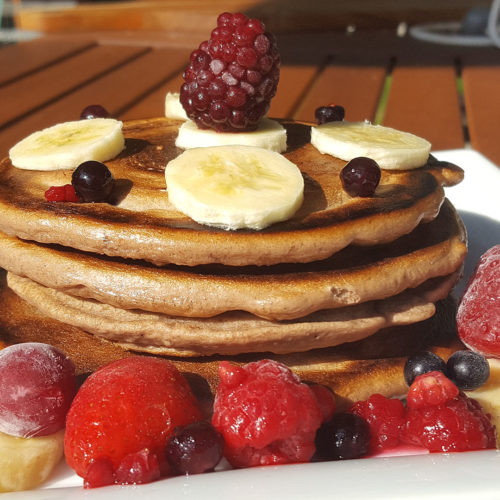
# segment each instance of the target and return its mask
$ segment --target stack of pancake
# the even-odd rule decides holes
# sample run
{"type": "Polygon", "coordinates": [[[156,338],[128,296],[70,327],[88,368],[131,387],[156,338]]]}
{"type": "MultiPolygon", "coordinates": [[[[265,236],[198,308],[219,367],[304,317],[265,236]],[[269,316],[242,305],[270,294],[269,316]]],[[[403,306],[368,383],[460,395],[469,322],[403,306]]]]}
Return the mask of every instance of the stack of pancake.
{"type": "Polygon", "coordinates": [[[456,166],[429,159],[428,165],[412,170],[384,171],[375,195],[367,198],[350,197],[342,188],[339,173],[346,162],[319,153],[310,143],[310,125],[284,121],[289,136],[286,157],[301,169],[305,180],[304,203],[293,218],[260,231],[230,231],[199,225],[169,204],[164,175],[165,164],[182,152],[174,144],[180,122],[163,118],[124,123],[126,148],[117,158],[106,163],[116,179],[110,203],[49,203],[43,196],[47,187],[71,183],[71,171],[32,171],[15,169],[7,158],[0,163],[0,266],[5,270],[0,297],[0,337],[9,342],[46,341],[66,351],[84,373],[121,356],[150,354],[170,357],[183,372],[208,383],[212,389],[217,383],[217,360],[231,359],[238,363],[270,356],[287,364],[305,380],[329,384],[340,398],[357,399],[377,391],[392,396],[405,391],[401,368],[404,357],[420,349],[441,349],[445,356],[459,345],[453,334],[453,305],[447,298],[459,277],[466,252],[466,234],[457,213],[444,196],[443,186],[452,186],[462,180],[463,172],[456,166]]]}

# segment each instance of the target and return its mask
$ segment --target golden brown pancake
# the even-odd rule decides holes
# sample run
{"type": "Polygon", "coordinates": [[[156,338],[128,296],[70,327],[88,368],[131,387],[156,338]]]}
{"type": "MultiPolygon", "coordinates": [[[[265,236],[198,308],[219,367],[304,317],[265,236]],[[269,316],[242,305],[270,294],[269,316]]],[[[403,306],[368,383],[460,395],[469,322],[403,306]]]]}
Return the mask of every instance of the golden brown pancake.
{"type": "MultiPolygon", "coordinates": [[[[218,383],[217,368],[219,361],[224,359],[236,363],[245,363],[264,358],[273,358],[287,365],[305,381],[324,384],[332,388],[336,395],[339,410],[357,400],[364,399],[376,391],[389,397],[403,396],[407,390],[402,373],[406,357],[422,350],[429,349],[446,358],[455,350],[463,347],[455,336],[455,304],[452,297],[438,303],[436,315],[421,323],[385,329],[363,340],[325,349],[318,349],[302,353],[279,355],[267,353],[246,354],[238,356],[216,356],[200,358],[168,358],[185,374],[201,397],[210,398],[218,383]]],[[[75,363],[78,375],[88,373],[107,363],[126,356],[141,355],[124,349],[115,343],[105,341],[78,328],[58,321],[48,317],[16,295],[5,283],[5,273],[0,273],[0,340],[12,343],[32,341],[45,342],[55,346],[64,351],[75,363]]]]}
{"type": "Polygon", "coordinates": [[[15,169],[7,158],[0,163],[0,230],[10,235],[43,243],[53,243],[89,252],[134,259],[143,259],[158,265],[173,263],[188,266],[215,263],[237,266],[308,262],[324,259],[352,243],[359,245],[372,245],[390,242],[411,231],[422,221],[429,221],[436,217],[444,198],[443,187],[456,184],[462,180],[463,172],[456,166],[431,160],[424,167],[407,171],[384,171],[375,195],[368,198],[352,198],[342,189],[339,174],[345,162],[320,153],[309,143],[310,125],[284,122],[288,130],[288,151],[284,154],[302,170],[305,180],[305,197],[303,205],[292,219],[260,231],[243,230],[230,232],[198,224],[176,211],[169,202],[165,187],[164,169],[168,161],[182,152],[173,145],[180,122],[166,119],[135,120],[125,124],[126,149],[115,159],[107,163],[117,182],[110,203],[49,203],[44,198],[44,192],[49,186],[68,184],[71,180],[71,171],[40,172],[15,169]]]}
{"type": "Polygon", "coordinates": [[[459,269],[466,255],[465,230],[456,212],[449,202],[445,202],[437,218],[428,223],[422,223],[411,233],[391,243],[370,248],[350,246],[324,261],[311,263],[239,268],[224,266],[200,266],[192,268],[169,266],[159,268],[145,262],[134,262],[102,257],[57,246],[50,246],[28,242],[0,233],[0,266],[17,275],[24,276],[41,284],[75,296],[93,299],[123,309],[137,309],[176,316],[199,317],[210,317],[229,311],[246,311],[263,318],[275,320],[289,320],[302,317],[322,309],[340,308],[369,301],[384,299],[418,286],[431,278],[448,275],[459,269]]]}
{"type": "Polygon", "coordinates": [[[8,272],[7,279],[8,286],[23,299],[37,308],[44,314],[55,319],[81,328],[85,331],[133,350],[177,356],[203,356],[215,354],[235,354],[267,351],[277,353],[299,352],[317,348],[328,347],[361,339],[390,326],[412,324],[427,319],[435,313],[434,302],[445,298],[458,279],[459,273],[427,281],[420,286],[384,300],[367,302],[342,308],[323,310],[293,321],[269,321],[241,311],[235,311],[208,318],[196,318],[176,317],[135,310],[124,310],[92,300],[74,297],[8,272]]]}

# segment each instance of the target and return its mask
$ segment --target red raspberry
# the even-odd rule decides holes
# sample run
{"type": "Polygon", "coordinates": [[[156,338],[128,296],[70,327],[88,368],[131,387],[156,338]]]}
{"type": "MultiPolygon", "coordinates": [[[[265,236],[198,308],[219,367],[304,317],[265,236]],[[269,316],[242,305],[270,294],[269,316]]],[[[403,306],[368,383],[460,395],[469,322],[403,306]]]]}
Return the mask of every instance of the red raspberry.
{"type": "Polygon", "coordinates": [[[310,388],[314,395],[316,399],[323,416],[323,422],[328,421],[334,415],[336,406],[335,399],[332,391],[327,387],[322,385],[316,384],[311,384],[310,388]]]}
{"type": "Polygon", "coordinates": [[[369,423],[371,436],[370,445],[370,450],[372,453],[396,447],[400,442],[399,437],[400,427],[402,423],[405,409],[403,403],[397,399],[390,399],[380,394],[374,394],[365,401],[360,401],[354,404],[348,411],[357,415],[365,419],[369,423]]]}
{"type": "Polygon", "coordinates": [[[433,452],[443,452],[464,451],[496,448],[496,431],[490,420],[489,415],[485,414],[477,401],[469,398],[461,392],[457,397],[440,405],[423,408],[409,408],[406,413],[400,436],[402,442],[424,447],[433,452]]]}
{"type": "Polygon", "coordinates": [[[216,393],[212,423],[225,439],[225,456],[233,466],[240,467],[301,462],[309,461],[315,452],[315,435],[322,422],[322,413],[315,397],[310,388],[301,382],[286,366],[271,360],[262,360],[239,367],[226,362],[220,362],[219,367],[220,382],[216,393]]]}
{"type": "Polygon", "coordinates": [[[175,427],[185,425],[202,419],[201,413],[186,381],[179,371],[168,361],[155,358],[132,357],[119,360],[103,367],[86,379],[72,403],[66,419],[65,450],[66,460],[78,475],[85,478],[89,486],[98,485],[110,477],[109,468],[103,467],[102,459],[110,460],[116,482],[145,482],[158,477],[158,468],[165,466],[164,448],[175,427]]]}
{"type": "Polygon", "coordinates": [[[250,19],[240,13],[233,14],[223,13],[218,17],[217,26],[212,32],[210,40],[202,42],[197,50],[193,51],[190,57],[190,62],[184,73],[184,82],[180,91],[180,100],[188,116],[202,129],[212,129],[220,131],[256,130],[259,121],[267,112],[278,85],[280,61],[276,41],[273,35],[266,32],[263,23],[256,19],[250,19]]]}
{"type": "Polygon", "coordinates": [[[445,376],[442,372],[437,371],[433,371],[417,376],[409,389],[407,396],[407,406],[414,409],[422,408],[439,405],[458,396],[459,391],[455,384],[445,376]]]}
{"type": "Polygon", "coordinates": [[[488,356],[500,357],[500,244],[491,248],[482,255],[461,299],[457,314],[457,325],[460,338],[469,348],[488,356]]]}
{"type": "Polygon", "coordinates": [[[56,202],[79,202],[80,200],[76,194],[74,188],[71,184],[67,184],[62,186],[51,186],[44,194],[47,201],[56,202]]]}

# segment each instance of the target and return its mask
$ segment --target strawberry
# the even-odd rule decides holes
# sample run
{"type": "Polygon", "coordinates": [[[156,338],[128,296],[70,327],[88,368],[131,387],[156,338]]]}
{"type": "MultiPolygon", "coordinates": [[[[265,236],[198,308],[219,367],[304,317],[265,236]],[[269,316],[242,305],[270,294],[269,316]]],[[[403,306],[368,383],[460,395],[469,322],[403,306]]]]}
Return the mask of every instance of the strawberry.
{"type": "Polygon", "coordinates": [[[99,486],[111,481],[119,483],[132,481],[122,481],[122,471],[131,463],[141,461],[141,467],[135,468],[144,471],[143,477],[137,472],[132,478],[135,483],[146,482],[158,477],[160,469],[165,471],[164,447],[176,427],[186,425],[202,419],[197,403],[185,379],[172,363],[158,358],[131,357],[118,360],[99,369],[86,380],[75,397],[67,416],[65,442],[65,453],[68,464],[84,479],[86,487],[99,486]],[[112,475],[109,470],[104,475],[91,465],[111,462],[112,475]],[[98,478],[94,483],[93,476],[98,478]]]}

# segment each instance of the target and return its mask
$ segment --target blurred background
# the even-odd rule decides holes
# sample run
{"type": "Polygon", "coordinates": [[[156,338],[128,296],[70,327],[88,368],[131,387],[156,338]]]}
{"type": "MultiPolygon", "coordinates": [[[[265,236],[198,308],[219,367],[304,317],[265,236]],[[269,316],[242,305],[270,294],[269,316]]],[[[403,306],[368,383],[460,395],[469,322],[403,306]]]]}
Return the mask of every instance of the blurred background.
{"type": "Polygon", "coordinates": [[[14,29],[18,31],[18,36],[40,33],[58,33],[121,30],[167,30],[173,34],[193,34],[197,40],[200,33],[205,34],[212,28],[217,15],[223,11],[241,11],[263,20],[268,28],[276,33],[368,29],[379,28],[396,29],[425,23],[462,22],[472,12],[475,20],[483,23],[491,1],[487,0],[247,0],[129,0],[125,1],[105,0],[84,1],[70,0],[0,0],[2,15],[2,29],[7,30],[14,29]]]}

